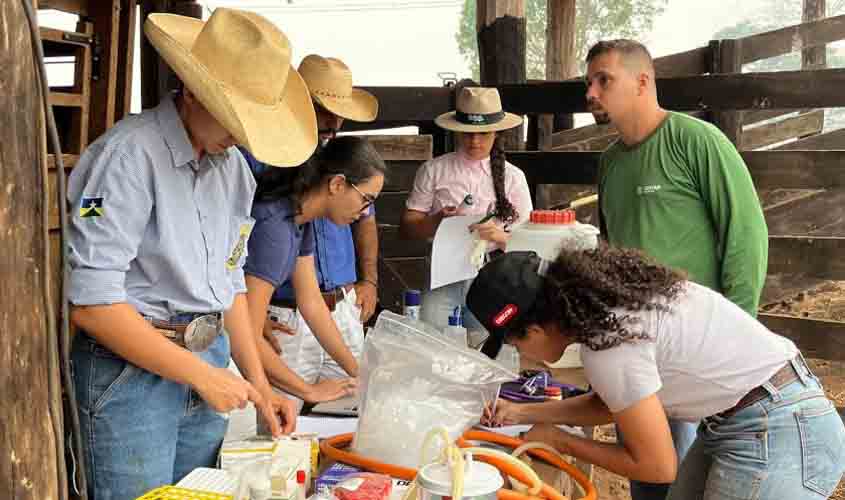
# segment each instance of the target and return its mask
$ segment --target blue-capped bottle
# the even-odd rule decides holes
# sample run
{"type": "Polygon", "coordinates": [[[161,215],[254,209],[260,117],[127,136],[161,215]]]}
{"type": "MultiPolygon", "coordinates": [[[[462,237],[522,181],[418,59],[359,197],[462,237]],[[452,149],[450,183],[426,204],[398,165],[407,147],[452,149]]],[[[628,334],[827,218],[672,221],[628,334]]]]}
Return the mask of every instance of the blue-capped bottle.
{"type": "Polygon", "coordinates": [[[467,329],[463,326],[462,309],[460,305],[455,307],[448,319],[448,326],[444,328],[443,332],[448,340],[462,347],[467,347],[467,329]]]}
{"type": "Polygon", "coordinates": [[[403,301],[403,314],[404,316],[412,319],[419,320],[420,318],[421,290],[409,289],[404,292],[403,301]]]}

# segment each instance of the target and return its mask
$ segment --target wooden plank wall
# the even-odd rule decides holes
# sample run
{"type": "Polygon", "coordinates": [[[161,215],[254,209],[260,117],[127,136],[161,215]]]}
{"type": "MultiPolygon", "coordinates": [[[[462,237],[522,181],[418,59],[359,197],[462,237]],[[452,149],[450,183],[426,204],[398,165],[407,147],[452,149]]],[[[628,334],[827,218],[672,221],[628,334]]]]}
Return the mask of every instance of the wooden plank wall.
{"type": "Polygon", "coordinates": [[[396,312],[401,312],[403,291],[407,289],[423,289],[428,281],[429,259],[430,245],[426,242],[404,240],[399,237],[398,230],[399,219],[404,208],[407,196],[412,187],[416,171],[422,163],[433,157],[433,139],[431,135],[407,135],[405,136],[368,136],[368,140],[373,144],[388,164],[387,180],[382,193],[376,203],[376,215],[378,223],[380,248],[379,257],[379,299],[381,306],[396,312]]]}

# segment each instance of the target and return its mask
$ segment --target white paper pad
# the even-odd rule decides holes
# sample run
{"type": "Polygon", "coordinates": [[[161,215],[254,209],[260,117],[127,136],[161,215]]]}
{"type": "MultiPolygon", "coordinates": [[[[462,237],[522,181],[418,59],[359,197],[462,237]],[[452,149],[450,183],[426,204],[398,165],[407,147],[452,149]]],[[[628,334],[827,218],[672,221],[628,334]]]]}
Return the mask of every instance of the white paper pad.
{"type": "Polygon", "coordinates": [[[343,418],[323,417],[301,416],[297,419],[296,433],[317,433],[319,438],[323,439],[341,434],[350,433],[354,433],[357,427],[358,418],[343,418]]]}
{"type": "Polygon", "coordinates": [[[430,286],[432,290],[449,284],[474,278],[479,271],[470,263],[470,256],[478,240],[474,235],[470,233],[468,227],[481,219],[478,215],[473,216],[458,216],[443,218],[436,232],[432,247],[431,266],[431,279],[430,286]]]}

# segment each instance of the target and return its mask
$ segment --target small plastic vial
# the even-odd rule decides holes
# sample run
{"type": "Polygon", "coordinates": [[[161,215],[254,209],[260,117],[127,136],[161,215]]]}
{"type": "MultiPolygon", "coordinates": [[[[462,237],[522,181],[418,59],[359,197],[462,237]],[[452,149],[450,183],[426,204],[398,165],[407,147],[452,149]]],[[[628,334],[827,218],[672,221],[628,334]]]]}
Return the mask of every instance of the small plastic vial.
{"type": "Polygon", "coordinates": [[[307,488],[306,484],[306,474],[304,470],[297,470],[296,478],[297,484],[297,500],[306,500],[306,492],[307,488]]]}
{"type": "Polygon", "coordinates": [[[419,320],[420,318],[421,290],[409,289],[404,292],[404,300],[403,315],[409,318],[419,320]]]}

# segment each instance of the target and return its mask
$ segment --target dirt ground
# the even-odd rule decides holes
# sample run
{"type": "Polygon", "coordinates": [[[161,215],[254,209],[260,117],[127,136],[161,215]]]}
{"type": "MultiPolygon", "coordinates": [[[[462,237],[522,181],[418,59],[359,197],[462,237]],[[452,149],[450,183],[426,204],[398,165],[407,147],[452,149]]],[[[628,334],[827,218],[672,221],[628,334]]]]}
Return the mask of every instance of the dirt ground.
{"type": "MultiPolygon", "coordinates": [[[[795,295],[761,307],[764,312],[819,319],[845,321],[845,281],[827,281],[809,290],[796,293],[795,295]]],[[[811,368],[821,379],[829,398],[839,407],[845,406],[845,363],[818,359],[808,359],[811,368]]],[[[622,477],[599,468],[595,468],[593,477],[594,482],[599,492],[599,498],[603,500],[630,500],[628,481],[622,477]]],[[[612,425],[600,428],[598,438],[604,441],[615,442],[615,433],[612,425]]],[[[837,500],[845,500],[845,481],[843,481],[830,499],[837,500]]]]}

